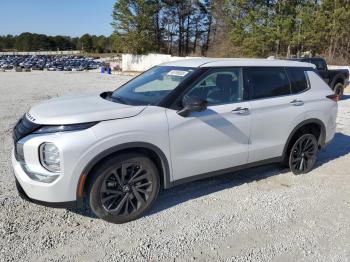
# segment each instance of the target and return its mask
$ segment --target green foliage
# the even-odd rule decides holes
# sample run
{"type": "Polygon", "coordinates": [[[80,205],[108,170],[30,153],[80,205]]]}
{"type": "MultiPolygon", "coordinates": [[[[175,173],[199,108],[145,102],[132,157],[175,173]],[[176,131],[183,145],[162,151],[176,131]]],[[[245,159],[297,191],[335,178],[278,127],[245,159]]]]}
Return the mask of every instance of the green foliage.
{"type": "Polygon", "coordinates": [[[9,35],[5,36],[0,36],[0,50],[33,51],[46,51],[69,50],[82,50],[88,52],[104,53],[105,52],[113,52],[114,50],[112,37],[97,36],[86,34],[79,38],[73,38],[66,36],[49,36],[41,34],[34,34],[26,32],[16,36],[9,35]]]}
{"type": "Polygon", "coordinates": [[[113,17],[113,21],[112,25],[115,31],[114,35],[117,49],[122,52],[143,53],[155,50],[156,40],[155,42],[156,25],[154,21],[157,14],[157,1],[151,0],[120,0],[115,3],[112,15],[113,17]]]}
{"type": "Polygon", "coordinates": [[[338,57],[342,57],[343,60],[350,59],[349,39],[350,17],[350,2],[346,0],[295,0],[291,1],[283,0],[225,0],[221,8],[227,11],[227,16],[225,22],[228,26],[229,43],[237,47],[233,53],[227,53],[226,55],[244,56],[265,57],[269,55],[282,56],[298,55],[303,52],[310,51],[314,54],[324,55],[331,61],[338,57]]]}
{"type": "Polygon", "coordinates": [[[211,22],[211,14],[210,12],[211,0],[117,0],[114,6],[113,13],[113,23],[115,44],[117,49],[121,52],[139,53],[156,52],[173,53],[177,52],[178,55],[187,55],[198,51],[207,49],[209,41],[209,34],[211,22]]]}
{"type": "Polygon", "coordinates": [[[79,40],[79,45],[80,45],[82,50],[89,52],[93,51],[93,38],[92,36],[88,34],[84,34],[79,40]]]}
{"type": "Polygon", "coordinates": [[[279,57],[287,57],[299,55],[307,51],[315,55],[325,56],[329,62],[346,63],[350,61],[350,0],[345,0],[116,0],[112,13],[112,25],[115,32],[109,37],[86,34],[79,38],[72,38],[64,36],[49,36],[37,34],[23,33],[18,36],[0,36],[0,49],[15,49],[19,51],[54,50],[67,50],[74,49],[97,53],[116,52],[144,53],[155,52],[181,55],[205,55],[227,57],[266,57],[272,55],[279,57]]]}

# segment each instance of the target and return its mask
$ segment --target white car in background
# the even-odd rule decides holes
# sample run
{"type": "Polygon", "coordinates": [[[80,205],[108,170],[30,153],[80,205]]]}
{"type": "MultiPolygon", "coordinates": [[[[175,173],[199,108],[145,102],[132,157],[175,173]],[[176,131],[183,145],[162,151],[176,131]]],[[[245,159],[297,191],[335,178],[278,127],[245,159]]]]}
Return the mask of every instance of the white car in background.
{"type": "Polygon", "coordinates": [[[255,59],[208,59],[204,58],[171,62],[154,67],[112,92],[105,92],[99,95],[84,95],[52,99],[31,108],[15,126],[13,134],[15,147],[12,158],[17,187],[22,197],[33,202],[53,206],[66,206],[72,203],[81,203],[85,197],[97,216],[110,222],[121,223],[139,218],[154,202],[160,190],[198,179],[264,164],[284,162],[295,175],[309,172],[315,164],[317,152],[333,138],[336,129],[337,97],[316,72],[312,64],[290,61],[255,59]]]}

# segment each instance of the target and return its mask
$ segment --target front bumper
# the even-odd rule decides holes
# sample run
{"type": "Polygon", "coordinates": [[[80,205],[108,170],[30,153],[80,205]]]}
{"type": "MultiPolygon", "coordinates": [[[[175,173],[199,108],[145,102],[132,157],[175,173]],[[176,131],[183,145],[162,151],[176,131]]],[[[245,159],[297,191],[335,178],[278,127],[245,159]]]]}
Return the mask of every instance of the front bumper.
{"type": "Polygon", "coordinates": [[[26,193],[20,184],[17,179],[15,181],[17,190],[20,197],[25,200],[32,203],[44,206],[55,208],[62,208],[73,209],[81,207],[80,202],[76,201],[64,202],[56,202],[54,203],[41,201],[30,198],[26,193]]]}
{"type": "Polygon", "coordinates": [[[24,199],[31,202],[42,205],[46,206],[55,207],[59,207],[72,208],[78,206],[78,201],[61,201],[65,198],[62,195],[59,184],[55,183],[56,182],[47,184],[30,179],[24,170],[20,162],[17,161],[14,155],[14,150],[12,153],[12,163],[16,180],[16,184],[19,195],[24,199]]]}
{"type": "Polygon", "coordinates": [[[30,199],[50,203],[60,203],[65,202],[80,201],[80,197],[77,192],[79,180],[87,161],[85,153],[90,145],[89,142],[95,140],[91,130],[83,130],[78,132],[73,132],[46,134],[31,134],[21,139],[17,143],[23,144],[23,157],[16,159],[13,149],[12,154],[12,163],[16,179],[25,193],[30,199]],[[51,142],[57,145],[60,151],[61,161],[61,170],[57,179],[50,183],[45,183],[34,180],[32,174],[50,174],[40,163],[38,149],[43,142],[51,142]]]}

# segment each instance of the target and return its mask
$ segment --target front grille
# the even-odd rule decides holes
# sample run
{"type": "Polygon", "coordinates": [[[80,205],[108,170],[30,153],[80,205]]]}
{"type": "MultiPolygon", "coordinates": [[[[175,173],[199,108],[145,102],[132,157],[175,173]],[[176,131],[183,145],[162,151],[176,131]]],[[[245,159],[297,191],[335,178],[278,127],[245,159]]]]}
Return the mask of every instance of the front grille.
{"type": "Polygon", "coordinates": [[[24,115],[17,123],[14,128],[13,131],[13,138],[15,143],[22,138],[28,135],[38,129],[41,125],[36,124],[27,119],[26,115],[24,115]]]}
{"type": "Polygon", "coordinates": [[[22,138],[28,135],[36,130],[42,126],[37,124],[36,124],[27,119],[26,115],[24,115],[17,123],[14,128],[13,130],[14,150],[16,159],[18,160],[17,153],[17,142],[22,138]]]}

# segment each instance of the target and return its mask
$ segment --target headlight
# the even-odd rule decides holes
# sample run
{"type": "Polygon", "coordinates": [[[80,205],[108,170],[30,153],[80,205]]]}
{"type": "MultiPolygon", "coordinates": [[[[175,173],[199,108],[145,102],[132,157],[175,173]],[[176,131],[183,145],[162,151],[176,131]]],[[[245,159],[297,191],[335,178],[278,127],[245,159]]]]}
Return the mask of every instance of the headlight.
{"type": "Polygon", "coordinates": [[[51,133],[61,132],[74,131],[83,130],[91,127],[97,124],[99,122],[92,122],[88,123],[75,124],[67,125],[60,125],[44,126],[33,132],[34,134],[51,133]]]}
{"type": "Polygon", "coordinates": [[[40,145],[39,150],[40,161],[43,167],[47,169],[47,170],[51,172],[58,173],[60,172],[60,156],[59,149],[52,143],[44,143],[40,145]]]}

